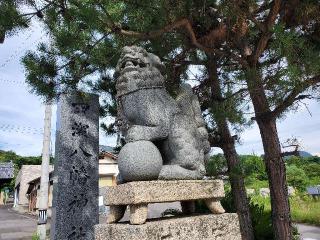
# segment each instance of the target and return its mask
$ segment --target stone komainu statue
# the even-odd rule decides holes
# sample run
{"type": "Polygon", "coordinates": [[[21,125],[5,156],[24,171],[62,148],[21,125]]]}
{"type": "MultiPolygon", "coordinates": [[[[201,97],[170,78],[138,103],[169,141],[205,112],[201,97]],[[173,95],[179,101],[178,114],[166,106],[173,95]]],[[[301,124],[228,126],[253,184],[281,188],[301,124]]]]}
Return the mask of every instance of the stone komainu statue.
{"type": "Polygon", "coordinates": [[[172,98],[164,87],[164,78],[161,72],[164,67],[159,58],[153,54],[146,51],[142,48],[135,46],[123,48],[115,73],[118,105],[118,119],[122,124],[121,130],[127,143],[120,151],[119,158],[120,182],[163,179],[169,180],[180,179],[202,179],[205,174],[205,168],[204,164],[210,149],[207,133],[197,97],[193,94],[190,86],[186,84],[181,86],[181,91],[176,100],[172,98]]]}

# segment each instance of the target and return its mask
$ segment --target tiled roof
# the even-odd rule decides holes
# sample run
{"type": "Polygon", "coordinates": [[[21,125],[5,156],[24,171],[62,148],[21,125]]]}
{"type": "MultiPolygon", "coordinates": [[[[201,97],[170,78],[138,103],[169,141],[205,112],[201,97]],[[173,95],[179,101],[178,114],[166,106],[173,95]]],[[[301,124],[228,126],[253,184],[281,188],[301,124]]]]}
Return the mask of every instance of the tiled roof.
{"type": "Polygon", "coordinates": [[[0,163],[0,179],[12,179],[14,176],[14,167],[12,162],[8,162],[6,163],[0,163]]]}
{"type": "Polygon", "coordinates": [[[106,152],[107,152],[111,153],[115,155],[116,153],[115,148],[110,146],[100,145],[99,146],[99,152],[100,154],[106,152]]]}

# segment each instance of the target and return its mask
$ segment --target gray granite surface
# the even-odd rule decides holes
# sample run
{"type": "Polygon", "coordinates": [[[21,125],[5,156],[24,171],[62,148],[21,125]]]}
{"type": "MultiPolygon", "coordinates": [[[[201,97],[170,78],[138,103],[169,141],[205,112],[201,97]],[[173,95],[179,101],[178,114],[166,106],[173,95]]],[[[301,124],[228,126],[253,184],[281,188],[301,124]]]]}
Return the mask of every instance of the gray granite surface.
{"type": "Polygon", "coordinates": [[[57,112],[57,126],[55,156],[54,179],[51,238],[53,240],[69,240],[73,239],[90,240],[94,239],[93,232],[93,226],[98,223],[98,154],[99,142],[98,138],[99,134],[99,101],[97,95],[82,94],[65,94],[60,97],[57,112]]]}
{"type": "Polygon", "coordinates": [[[105,205],[126,205],[143,203],[170,202],[187,200],[206,199],[216,199],[218,200],[224,197],[224,193],[223,182],[220,180],[186,180],[164,181],[159,180],[155,181],[147,181],[131,182],[115,186],[107,187],[106,194],[104,197],[104,201],[105,205]]]}
{"type": "Polygon", "coordinates": [[[115,240],[159,240],[161,239],[180,240],[240,240],[241,238],[238,216],[232,212],[219,215],[204,215],[185,217],[153,220],[141,225],[131,225],[127,223],[105,224],[100,224],[95,226],[95,240],[106,240],[110,239],[115,240]]]}
{"type": "Polygon", "coordinates": [[[150,180],[157,179],[162,167],[162,158],[160,152],[156,146],[152,142],[148,141],[136,141],[134,142],[129,142],[122,148],[118,157],[118,165],[121,176],[124,181],[150,180]]]}
{"type": "MultiPolygon", "coordinates": [[[[150,168],[148,164],[142,172],[140,166],[146,161],[139,157],[143,153],[135,152],[133,147],[130,152],[132,155],[130,159],[140,167],[135,168],[132,164],[122,165],[120,169],[120,175],[126,175],[120,177],[124,182],[133,181],[162,179],[166,180],[189,179],[202,179],[205,174],[204,162],[208,157],[209,147],[208,136],[202,116],[198,99],[192,92],[191,87],[183,84],[176,100],[166,91],[164,84],[165,79],[162,74],[163,65],[158,57],[137,46],[130,47],[124,47],[117,65],[115,74],[116,80],[118,111],[118,116],[117,121],[127,143],[134,142],[142,140],[152,142],[157,146],[161,154],[163,161],[163,165],[159,174],[151,178],[149,174],[150,168]],[[146,174],[145,179],[141,174],[146,174]]],[[[127,162],[129,157],[125,157],[120,150],[119,162],[127,162]]]]}

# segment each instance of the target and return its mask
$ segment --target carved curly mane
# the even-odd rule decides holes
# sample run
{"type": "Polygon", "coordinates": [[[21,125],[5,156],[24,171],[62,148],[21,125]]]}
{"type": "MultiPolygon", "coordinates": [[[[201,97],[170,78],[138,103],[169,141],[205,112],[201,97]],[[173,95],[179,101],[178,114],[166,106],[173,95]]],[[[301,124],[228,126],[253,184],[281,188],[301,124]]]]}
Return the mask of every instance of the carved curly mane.
{"type": "Polygon", "coordinates": [[[117,91],[117,97],[142,89],[151,88],[164,88],[164,78],[161,72],[163,68],[163,65],[160,60],[156,55],[147,52],[143,49],[139,47],[135,46],[129,47],[124,47],[116,68],[115,75],[117,79],[116,87],[117,91]]]}

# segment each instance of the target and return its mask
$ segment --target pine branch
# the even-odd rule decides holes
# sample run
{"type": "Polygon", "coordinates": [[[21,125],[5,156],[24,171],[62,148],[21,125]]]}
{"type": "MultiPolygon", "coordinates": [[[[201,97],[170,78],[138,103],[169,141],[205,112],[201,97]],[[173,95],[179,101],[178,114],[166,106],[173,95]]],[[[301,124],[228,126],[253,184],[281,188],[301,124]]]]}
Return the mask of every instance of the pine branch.
{"type": "MultiPolygon", "coordinates": [[[[76,56],[80,57],[86,54],[89,54],[99,43],[109,35],[109,33],[105,34],[100,38],[92,45],[86,47],[86,49],[76,56]]],[[[69,60],[67,63],[66,63],[62,65],[57,69],[58,71],[63,69],[64,68],[68,66],[74,62],[74,59],[69,60]]]]}
{"type": "Polygon", "coordinates": [[[274,0],[272,6],[272,7],[264,23],[263,23],[265,31],[263,31],[255,49],[254,52],[252,59],[252,62],[255,66],[263,52],[267,46],[267,44],[272,35],[271,31],[273,26],[274,26],[276,19],[277,16],[280,11],[282,2],[281,0],[274,0]]]}
{"type": "Polygon", "coordinates": [[[302,95],[300,94],[308,88],[318,83],[320,83],[320,75],[319,75],[305,81],[302,87],[300,86],[295,87],[291,92],[275,109],[269,113],[271,118],[276,118],[278,117],[285,111],[296,101],[309,98],[312,96],[308,95],[302,95]]]}
{"type": "Polygon", "coordinates": [[[34,12],[26,13],[19,15],[22,17],[30,16],[32,17],[36,15],[37,16],[40,18],[43,18],[42,10],[43,11],[55,3],[51,1],[50,3],[48,0],[48,4],[41,8],[42,9],[37,9],[37,7],[35,6],[33,7],[37,10],[34,12]]]}
{"type": "MultiPolygon", "coordinates": [[[[111,25],[111,27],[114,33],[143,40],[156,39],[164,34],[180,28],[185,29],[188,34],[190,40],[193,45],[194,46],[203,51],[210,54],[214,54],[217,56],[225,56],[225,57],[229,56],[241,63],[243,66],[247,66],[247,62],[239,56],[231,52],[226,53],[216,48],[207,47],[199,42],[201,41],[197,38],[193,28],[190,22],[187,18],[183,18],[167,25],[160,29],[147,32],[140,32],[128,30],[123,29],[111,20],[110,15],[108,15],[108,21],[111,25]]],[[[212,31],[208,33],[212,35],[212,31]]]]}

